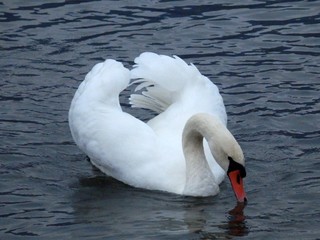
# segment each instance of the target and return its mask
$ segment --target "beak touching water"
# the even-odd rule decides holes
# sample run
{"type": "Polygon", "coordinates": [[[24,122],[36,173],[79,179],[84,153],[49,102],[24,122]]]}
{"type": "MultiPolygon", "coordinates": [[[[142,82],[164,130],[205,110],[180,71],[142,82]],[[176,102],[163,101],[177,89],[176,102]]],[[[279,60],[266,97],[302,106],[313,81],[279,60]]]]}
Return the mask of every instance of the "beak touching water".
{"type": "Polygon", "coordinates": [[[231,158],[229,158],[230,162],[229,168],[227,173],[229,178],[234,192],[238,202],[247,202],[246,194],[244,188],[243,179],[246,175],[246,172],[244,167],[240,164],[236,162],[231,158]]]}

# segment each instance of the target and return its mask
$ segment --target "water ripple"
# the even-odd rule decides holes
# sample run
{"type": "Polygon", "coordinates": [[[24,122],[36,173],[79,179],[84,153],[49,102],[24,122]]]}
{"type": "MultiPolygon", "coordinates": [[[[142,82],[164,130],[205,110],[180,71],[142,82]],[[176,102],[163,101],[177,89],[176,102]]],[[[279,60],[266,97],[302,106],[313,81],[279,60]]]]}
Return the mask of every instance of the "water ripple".
{"type": "MultiPolygon", "coordinates": [[[[248,0],[237,2],[233,1],[197,2],[189,0],[177,1],[115,1],[63,0],[47,2],[2,0],[0,18],[1,71],[0,96],[0,159],[0,218],[4,221],[0,228],[0,238],[9,239],[24,237],[55,239],[121,238],[172,239],[231,238],[240,233],[248,239],[281,238],[293,238],[314,239],[319,237],[317,201],[320,187],[318,181],[320,132],[319,117],[320,110],[319,83],[320,66],[319,57],[319,5],[317,1],[262,1],[248,0]],[[175,54],[194,64],[220,87],[229,116],[228,126],[243,147],[247,160],[248,177],[246,181],[249,203],[242,213],[246,221],[234,223],[227,211],[232,208],[232,199],[227,182],[222,184],[220,194],[214,198],[194,199],[131,188],[103,176],[90,166],[73,142],[68,129],[67,114],[72,96],[79,83],[94,64],[106,58],[115,58],[124,62],[126,66],[131,66],[134,58],[142,51],[154,51],[170,55],[175,54]]],[[[127,100],[130,90],[122,92],[121,99],[124,108],[143,119],[148,119],[152,114],[142,110],[137,111],[129,108],[127,100]]]]}

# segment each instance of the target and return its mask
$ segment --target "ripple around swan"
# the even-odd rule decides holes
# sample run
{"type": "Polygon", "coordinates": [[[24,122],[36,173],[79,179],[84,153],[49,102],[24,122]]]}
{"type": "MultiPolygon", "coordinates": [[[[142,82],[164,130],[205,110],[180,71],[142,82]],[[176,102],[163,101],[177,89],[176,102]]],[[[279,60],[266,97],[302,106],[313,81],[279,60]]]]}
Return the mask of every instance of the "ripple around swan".
{"type": "MultiPolygon", "coordinates": [[[[102,238],[211,239],[244,236],[248,239],[281,238],[316,239],[319,235],[319,223],[318,197],[319,191],[318,160],[320,140],[319,109],[320,70],[319,53],[319,5],[317,1],[214,1],[137,1],[62,0],[49,2],[0,0],[0,43],[1,47],[0,64],[0,156],[0,220],[0,239],[16,239],[30,237],[34,239],[97,239],[102,238]],[[223,96],[229,117],[228,125],[244,149],[247,160],[248,177],[246,181],[249,203],[244,210],[232,215],[228,211],[233,208],[233,197],[227,182],[222,184],[220,194],[212,198],[199,199],[134,189],[104,176],[89,164],[73,143],[68,129],[67,114],[71,99],[79,83],[94,64],[106,58],[115,58],[124,62],[127,67],[131,66],[134,58],[142,51],[153,51],[171,55],[175,54],[193,63],[218,86],[223,96]]],[[[123,92],[120,98],[124,109],[144,120],[154,116],[149,111],[130,109],[128,103],[130,89],[123,92]]]]}

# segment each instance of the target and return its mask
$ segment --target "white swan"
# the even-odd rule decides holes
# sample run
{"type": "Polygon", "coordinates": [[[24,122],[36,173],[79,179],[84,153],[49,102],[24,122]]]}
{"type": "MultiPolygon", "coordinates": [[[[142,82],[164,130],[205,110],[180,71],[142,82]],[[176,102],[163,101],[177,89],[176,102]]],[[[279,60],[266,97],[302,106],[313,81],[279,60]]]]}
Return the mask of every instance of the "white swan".
{"type": "Polygon", "coordinates": [[[87,154],[93,164],[106,174],[134,187],[165,191],[180,194],[194,196],[205,196],[214,195],[219,192],[219,185],[227,172],[238,201],[242,202],[246,200],[242,179],[245,175],[244,160],[243,152],[231,133],[226,129],[226,113],[222,98],[216,86],[206,77],[202,75],[194,65],[189,65],[176,56],[170,57],[153,53],[144,53],[134,60],[136,64],[131,72],[120,63],[110,59],[93,67],[79,87],[72,101],[69,113],[69,124],[73,138],[79,148],[87,154]],[[133,107],[146,108],[159,113],[146,124],[129,114],[122,111],[119,101],[119,93],[127,87],[131,78],[137,80],[138,85],[136,90],[146,89],[143,93],[132,94],[130,100],[133,107]]]}

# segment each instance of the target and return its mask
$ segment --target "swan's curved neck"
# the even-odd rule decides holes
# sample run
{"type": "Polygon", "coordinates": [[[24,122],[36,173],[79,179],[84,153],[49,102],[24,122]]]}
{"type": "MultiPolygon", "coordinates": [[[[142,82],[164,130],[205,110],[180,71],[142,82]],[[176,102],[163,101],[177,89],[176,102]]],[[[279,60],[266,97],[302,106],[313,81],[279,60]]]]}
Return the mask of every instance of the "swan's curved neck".
{"type": "Polygon", "coordinates": [[[201,192],[213,194],[219,191],[218,185],[216,184],[215,179],[210,169],[204,152],[203,143],[203,138],[205,138],[209,144],[210,149],[213,156],[219,165],[224,169],[228,169],[228,162],[222,159],[227,159],[226,154],[223,147],[221,146],[224,142],[229,140],[231,134],[223,124],[219,120],[208,114],[197,114],[190,118],[186,124],[183,133],[183,149],[186,161],[186,184],[184,190],[184,194],[189,195],[201,195],[201,192]]]}

